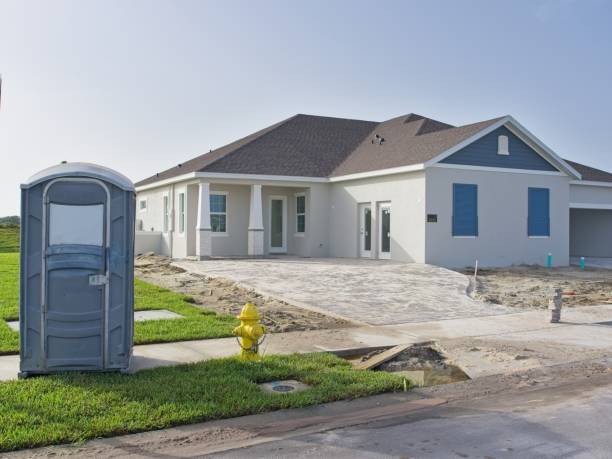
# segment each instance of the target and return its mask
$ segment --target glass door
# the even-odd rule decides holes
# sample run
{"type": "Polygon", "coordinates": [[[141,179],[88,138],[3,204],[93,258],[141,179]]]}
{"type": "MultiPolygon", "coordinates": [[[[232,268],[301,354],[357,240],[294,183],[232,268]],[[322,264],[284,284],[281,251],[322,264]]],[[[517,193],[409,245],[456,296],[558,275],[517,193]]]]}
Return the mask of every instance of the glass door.
{"type": "Polygon", "coordinates": [[[366,258],[371,258],[371,246],[372,238],[371,234],[372,224],[372,219],[371,204],[359,204],[360,226],[359,230],[360,250],[360,256],[366,258]]]}
{"type": "Polygon", "coordinates": [[[270,253],[284,253],[287,251],[286,242],[286,225],[287,215],[286,197],[282,196],[270,196],[270,212],[269,239],[270,253]]]}
{"type": "Polygon", "coordinates": [[[391,259],[391,250],[390,246],[391,242],[391,205],[387,203],[388,204],[381,204],[379,207],[379,258],[384,259],[391,259]]]}

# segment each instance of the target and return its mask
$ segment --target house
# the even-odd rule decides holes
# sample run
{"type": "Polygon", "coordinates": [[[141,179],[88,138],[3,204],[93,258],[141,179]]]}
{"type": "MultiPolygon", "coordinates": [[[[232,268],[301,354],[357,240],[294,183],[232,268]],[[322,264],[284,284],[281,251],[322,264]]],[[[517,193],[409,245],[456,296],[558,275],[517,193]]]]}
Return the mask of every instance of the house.
{"type": "Polygon", "coordinates": [[[137,252],[152,251],[178,258],[220,256],[260,256],[270,254],[288,254],[307,257],[357,257],[428,263],[451,267],[472,266],[477,258],[482,266],[499,266],[523,263],[545,264],[550,253],[555,265],[567,265],[571,256],[612,256],[612,174],[562,159],[510,115],[457,127],[412,113],[382,122],[363,121],[300,114],[157,174],[137,183],[137,252]]]}

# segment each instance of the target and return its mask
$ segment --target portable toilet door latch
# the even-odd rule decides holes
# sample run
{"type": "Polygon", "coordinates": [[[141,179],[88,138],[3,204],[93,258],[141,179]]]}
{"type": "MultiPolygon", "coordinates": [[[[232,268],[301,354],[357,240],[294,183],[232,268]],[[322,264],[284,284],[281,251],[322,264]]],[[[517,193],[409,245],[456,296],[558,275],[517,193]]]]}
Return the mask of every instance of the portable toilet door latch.
{"type": "Polygon", "coordinates": [[[108,279],[106,275],[99,274],[89,275],[89,285],[92,286],[100,286],[105,285],[108,283],[108,279]]]}

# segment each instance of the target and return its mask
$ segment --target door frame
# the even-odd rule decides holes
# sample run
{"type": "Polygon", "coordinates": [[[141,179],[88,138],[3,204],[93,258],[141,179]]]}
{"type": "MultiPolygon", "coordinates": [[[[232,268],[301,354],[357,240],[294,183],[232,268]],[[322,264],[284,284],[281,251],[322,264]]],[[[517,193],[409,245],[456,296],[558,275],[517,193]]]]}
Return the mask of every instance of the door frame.
{"type": "Polygon", "coordinates": [[[287,197],[280,195],[270,195],[268,198],[268,207],[269,211],[268,220],[269,225],[268,236],[268,247],[269,253],[287,253],[287,197]],[[272,200],[282,200],[282,229],[283,243],[282,247],[272,247],[272,200]]]}
{"type": "Polygon", "coordinates": [[[358,254],[360,258],[371,258],[372,252],[372,246],[374,241],[372,237],[372,231],[373,227],[372,224],[375,223],[372,214],[372,206],[370,202],[366,203],[359,203],[358,206],[358,254]],[[364,245],[365,241],[364,237],[365,225],[365,209],[370,208],[370,250],[365,250],[364,245]]]}
{"type": "Polygon", "coordinates": [[[378,244],[377,250],[378,258],[381,259],[391,259],[391,221],[390,219],[389,238],[389,252],[383,252],[382,249],[383,245],[382,244],[383,233],[382,228],[383,223],[382,218],[382,213],[383,209],[388,209],[391,214],[391,202],[387,201],[378,203],[377,220],[377,230],[378,236],[377,240],[378,244]]]}
{"type": "Polygon", "coordinates": [[[106,183],[98,179],[91,178],[62,177],[51,180],[47,183],[43,190],[43,209],[41,223],[42,230],[41,249],[41,303],[40,308],[41,314],[40,339],[42,367],[46,369],[47,365],[46,332],[47,290],[46,252],[49,245],[49,233],[47,229],[48,223],[49,202],[48,201],[48,191],[53,184],[60,182],[83,182],[94,183],[102,187],[106,195],[105,211],[104,240],[104,250],[105,254],[104,261],[105,265],[104,270],[107,281],[105,285],[104,294],[103,313],[104,317],[101,328],[102,342],[102,367],[106,369],[108,361],[108,334],[107,334],[109,319],[110,275],[110,264],[108,258],[110,254],[111,204],[111,198],[110,191],[106,183]]]}

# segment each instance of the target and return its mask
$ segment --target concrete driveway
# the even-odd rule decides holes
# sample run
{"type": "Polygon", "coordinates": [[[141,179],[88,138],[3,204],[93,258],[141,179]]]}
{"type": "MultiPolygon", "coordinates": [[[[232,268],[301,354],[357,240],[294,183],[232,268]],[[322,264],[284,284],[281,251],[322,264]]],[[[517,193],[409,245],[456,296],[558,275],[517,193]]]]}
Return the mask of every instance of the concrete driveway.
{"type": "Polygon", "coordinates": [[[349,319],[365,324],[378,325],[421,322],[502,314],[516,312],[505,307],[472,300],[466,293],[469,282],[468,277],[457,272],[430,265],[398,263],[389,261],[327,258],[319,259],[280,257],[273,259],[216,259],[201,261],[179,261],[174,264],[193,273],[234,280],[245,287],[252,288],[260,293],[280,299],[297,306],[349,319]]]}

